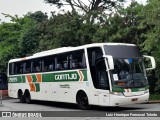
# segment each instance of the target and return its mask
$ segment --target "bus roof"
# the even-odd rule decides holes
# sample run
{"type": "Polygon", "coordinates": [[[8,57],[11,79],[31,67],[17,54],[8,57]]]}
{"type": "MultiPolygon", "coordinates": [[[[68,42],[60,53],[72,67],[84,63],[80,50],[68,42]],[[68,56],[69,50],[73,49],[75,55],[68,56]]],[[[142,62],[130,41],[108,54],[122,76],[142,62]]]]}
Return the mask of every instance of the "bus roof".
{"type": "Polygon", "coordinates": [[[56,54],[61,53],[72,51],[86,48],[95,47],[106,45],[115,45],[113,46],[118,45],[133,46],[137,46],[134,44],[120,43],[94,43],[90,44],[87,44],[82,46],[72,47],[63,47],[50,50],[48,50],[36,53],[31,56],[20,58],[12,59],[8,62],[11,63],[9,62],[14,62],[26,60],[36,58],[45,56],[52,55],[56,54]]]}

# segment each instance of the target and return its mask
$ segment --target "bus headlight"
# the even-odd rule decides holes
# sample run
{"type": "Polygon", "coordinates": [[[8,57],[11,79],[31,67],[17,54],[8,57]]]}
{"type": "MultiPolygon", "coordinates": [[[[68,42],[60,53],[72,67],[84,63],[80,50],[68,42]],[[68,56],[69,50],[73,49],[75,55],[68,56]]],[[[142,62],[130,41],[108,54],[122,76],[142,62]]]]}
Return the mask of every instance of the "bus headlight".
{"type": "Polygon", "coordinates": [[[124,96],[123,92],[112,92],[113,95],[124,96]]]}
{"type": "Polygon", "coordinates": [[[148,89],[144,91],[144,94],[149,93],[149,89],[148,89]]]}

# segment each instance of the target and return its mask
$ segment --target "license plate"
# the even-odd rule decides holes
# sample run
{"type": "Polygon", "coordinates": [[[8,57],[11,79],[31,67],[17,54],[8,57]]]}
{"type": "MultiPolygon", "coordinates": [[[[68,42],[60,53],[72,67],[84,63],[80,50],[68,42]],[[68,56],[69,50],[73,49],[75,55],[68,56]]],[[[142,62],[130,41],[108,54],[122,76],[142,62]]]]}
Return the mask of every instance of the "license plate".
{"type": "Polygon", "coordinates": [[[132,102],[138,101],[138,98],[134,98],[133,100],[132,98],[132,102]]]}

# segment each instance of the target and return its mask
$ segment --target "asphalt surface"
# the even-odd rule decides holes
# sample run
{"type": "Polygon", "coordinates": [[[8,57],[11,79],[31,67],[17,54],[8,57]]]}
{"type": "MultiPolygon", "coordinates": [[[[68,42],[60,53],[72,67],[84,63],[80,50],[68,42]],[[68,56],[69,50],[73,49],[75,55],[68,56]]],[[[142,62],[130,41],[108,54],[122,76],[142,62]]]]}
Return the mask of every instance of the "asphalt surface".
{"type": "MultiPolygon", "coordinates": [[[[39,120],[76,120],[74,119],[81,120],[104,120],[108,119],[112,120],[116,119],[120,120],[123,119],[123,120],[128,119],[141,120],[145,118],[143,117],[105,117],[105,114],[109,112],[109,113],[134,112],[139,112],[137,113],[146,112],[159,112],[160,114],[160,103],[141,104],[128,105],[119,107],[105,107],[93,106],[91,110],[87,111],[81,110],[75,104],[61,103],[57,102],[39,101],[33,101],[32,104],[20,103],[18,99],[6,99],[2,101],[2,104],[0,108],[0,111],[17,111],[24,112],[22,111],[33,112],[44,112],[57,115],[57,117],[52,118],[54,117],[40,118],[24,118],[22,119],[39,120]],[[78,117],[70,117],[77,113],[86,113],[81,115],[84,117],[76,116],[78,117]],[[69,117],[65,117],[61,114],[63,113],[69,117]],[[97,116],[96,115],[96,114],[101,114],[97,116]],[[57,111],[60,111],[58,114],[57,111]],[[87,117],[84,115],[88,115],[87,117]],[[60,116],[59,114],[60,112],[60,116]],[[102,114],[102,118],[101,116],[102,114]],[[52,112],[53,111],[55,112],[52,112]],[[93,116],[95,117],[92,117],[93,116]]],[[[158,120],[159,118],[160,117],[156,117],[150,116],[152,117],[146,117],[145,119],[149,119],[158,120]]],[[[21,119],[23,118],[19,118],[15,117],[16,118],[2,118],[5,120],[14,119],[16,120],[21,119]]]]}

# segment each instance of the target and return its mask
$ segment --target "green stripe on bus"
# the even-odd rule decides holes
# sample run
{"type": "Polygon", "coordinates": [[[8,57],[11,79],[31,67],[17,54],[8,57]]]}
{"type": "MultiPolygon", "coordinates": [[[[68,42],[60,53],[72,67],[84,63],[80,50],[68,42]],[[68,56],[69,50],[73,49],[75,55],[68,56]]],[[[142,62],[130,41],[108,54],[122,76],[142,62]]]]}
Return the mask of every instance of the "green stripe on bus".
{"type": "Polygon", "coordinates": [[[22,77],[22,83],[25,83],[26,81],[26,79],[24,75],[22,77]]]}
{"type": "Polygon", "coordinates": [[[87,81],[87,71],[86,70],[82,70],[82,72],[84,76],[84,80],[82,81],[87,81]]]}
{"type": "Polygon", "coordinates": [[[32,77],[32,81],[33,83],[37,81],[36,75],[31,75],[32,77]]]}
{"type": "Polygon", "coordinates": [[[125,92],[125,90],[123,88],[113,87],[112,88],[112,92],[125,92]]]}
{"type": "MultiPolygon", "coordinates": [[[[61,72],[45,73],[43,74],[42,72],[42,82],[63,82],[78,81],[87,81],[87,70],[78,70],[76,71],[61,72]]],[[[10,77],[8,78],[8,82],[11,83],[23,83],[27,82],[26,77],[26,75],[16,75],[18,76],[10,77]]],[[[31,77],[32,75],[32,82],[35,83],[37,82],[37,79],[36,74],[32,74],[31,77]]]]}
{"type": "Polygon", "coordinates": [[[36,92],[39,92],[40,90],[40,84],[39,83],[35,83],[36,88],[36,92]]]}

